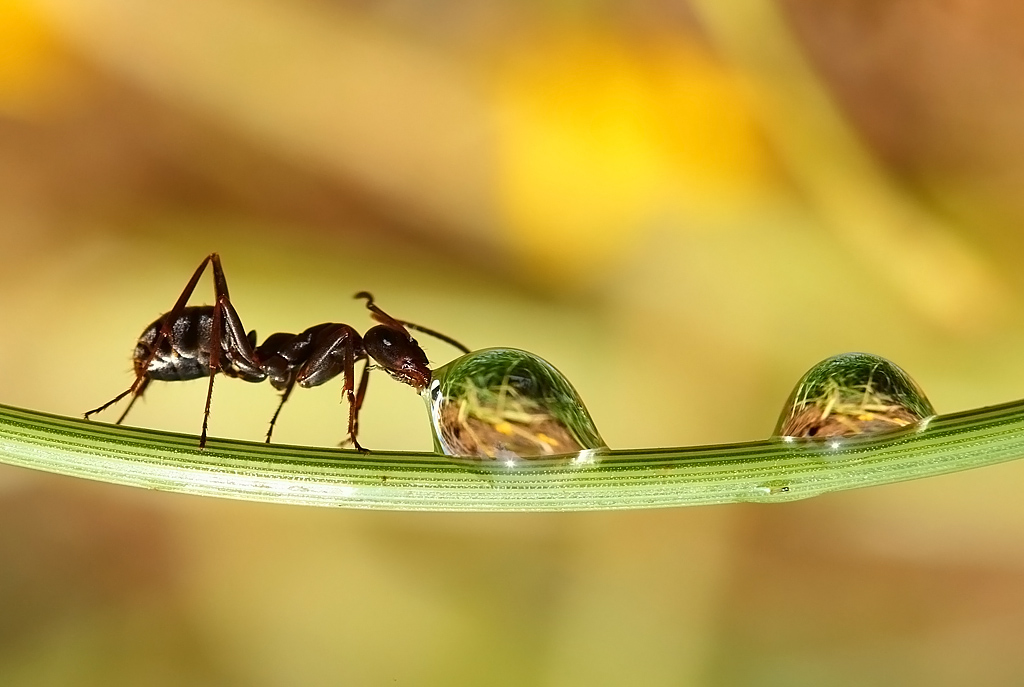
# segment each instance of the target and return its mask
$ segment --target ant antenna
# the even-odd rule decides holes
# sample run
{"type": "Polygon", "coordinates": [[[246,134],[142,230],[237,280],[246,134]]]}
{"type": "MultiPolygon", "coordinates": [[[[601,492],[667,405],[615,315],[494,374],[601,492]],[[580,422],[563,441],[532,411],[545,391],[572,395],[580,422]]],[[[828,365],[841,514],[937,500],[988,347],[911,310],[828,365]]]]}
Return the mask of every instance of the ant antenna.
{"type": "Polygon", "coordinates": [[[471,352],[469,348],[455,340],[434,330],[403,320],[399,320],[390,316],[381,309],[375,304],[373,295],[366,291],[361,291],[354,296],[355,299],[366,299],[366,306],[373,314],[373,318],[384,324],[393,326],[397,325],[403,329],[406,327],[432,336],[460,350],[465,354],[469,354],[471,352]]]}

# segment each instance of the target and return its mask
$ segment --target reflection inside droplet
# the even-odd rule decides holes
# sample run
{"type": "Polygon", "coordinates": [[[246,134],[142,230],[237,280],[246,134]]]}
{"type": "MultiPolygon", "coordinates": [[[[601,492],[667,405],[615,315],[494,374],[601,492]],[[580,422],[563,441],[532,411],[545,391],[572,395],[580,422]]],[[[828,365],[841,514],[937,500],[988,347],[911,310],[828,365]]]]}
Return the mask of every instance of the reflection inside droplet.
{"type": "Polygon", "coordinates": [[[516,459],[576,454],[593,458],[586,450],[606,447],[580,397],[563,375],[541,358],[525,351],[514,349],[487,349],[468,354],[434,371],[432,382],[426,394],[437,451],[450,456],[493,459],[511,467],[516,467],[516,459]]]}
{"type": "MultiPolygon", "coordinates": [[[[935,411],[923,392],[907,373],[890,361],[875,355],[862,353],[848,353],[829,358],[812,367],[800,380],[785,406],[775,432],[775,436],[827,438],[874,434],[896,430],[921,422],[933,415],[935,411]]],[[[839,443],[834,441],[832,448],[839,449],[839,443]]]]}

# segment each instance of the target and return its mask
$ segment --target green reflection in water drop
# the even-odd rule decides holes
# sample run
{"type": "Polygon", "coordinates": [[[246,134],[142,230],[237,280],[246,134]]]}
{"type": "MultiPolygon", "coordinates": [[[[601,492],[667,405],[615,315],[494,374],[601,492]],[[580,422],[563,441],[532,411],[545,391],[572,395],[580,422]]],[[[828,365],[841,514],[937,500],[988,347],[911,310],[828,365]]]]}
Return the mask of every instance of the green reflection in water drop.
{"type": "Polygon", "coordinates": [[[432,384],[425,393],[430,414],[436,450],[449,456],[509,460],[517,458],[537,458],[578,453],[586,449],[601,449],[606,447],[580,397],[565,377],[549,363],[534,354],[517,349],[493,348],[474,352],[461,357],[434,371],[432,384]]]}
{"type": "Polygon", "coordinates": [[[901,429],[919,422],[935,414],[934,409],[921,389],[908,374],[895,364],[879,356],[863,353],[846,353],[829,358],[812,367],[801,379],[785,405],[775,432],[775,436],[823,438],[874,434],[901,429]]]}

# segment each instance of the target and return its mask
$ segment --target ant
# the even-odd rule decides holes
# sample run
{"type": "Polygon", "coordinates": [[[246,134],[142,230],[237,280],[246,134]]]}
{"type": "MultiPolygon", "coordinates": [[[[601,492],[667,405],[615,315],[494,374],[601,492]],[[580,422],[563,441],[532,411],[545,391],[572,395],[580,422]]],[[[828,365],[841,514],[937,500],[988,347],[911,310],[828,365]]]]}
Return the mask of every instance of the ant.
{"type": "Polygon", "coordinates": [[[365,299],[372,318],[379,323],[361,336],[351,325],[324,322],[297,334],[273,333],[257,346],[256,330],[246,332],[232,303],[218,253],[211,253],[201,262],[170,311],[162,315],[144,330],[133,352],[135,379],[130,387],[106,403],[85,413],[86,420],[131,394],[130,402],[115,424],[121,424],[136,401],[144,393],[151,381],[183,381],[209,376],[209,381],[199,446],[205,448],[215,374],[219,373],[256,383],[267,379],[282,395],[265,437],[269,444],[276,420],[296,384],[305,388],[321,385],[341,374],[349,407],[348,438],[359,452],[368,452],[357,442],[358,415],[364,401],[370,369],[378,365],[397,380],[421,391],[429,385],[432,376],[425,353],[408,330],[424,332],[469,354],[469,349],[455,340],[430,329],[391,317],[376,305],[370,292],[356,293],[356,299],[365,299]],[[186,306],[206,267],[212,264],[216,304],[212,306],[186,306]],[[354,365],[361,360],[365,361],[357,391],[354,391],[354,365]]]}

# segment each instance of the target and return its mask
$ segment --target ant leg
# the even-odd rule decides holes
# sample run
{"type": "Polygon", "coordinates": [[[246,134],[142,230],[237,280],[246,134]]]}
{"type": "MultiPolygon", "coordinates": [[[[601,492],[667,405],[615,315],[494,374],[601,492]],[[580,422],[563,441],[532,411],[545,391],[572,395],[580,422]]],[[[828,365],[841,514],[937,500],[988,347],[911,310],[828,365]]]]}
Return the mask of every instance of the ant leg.
{"type": "MultiPolygon", "coordinates": [[[[356,450],[362,453],[370,452],[357,442],[359,406],[353,389],[354,381],[354,346],[352,341],[347,341],[344,346],[343,357],[344,362],[343,379],[343,391],[347,399],[349,407],[348,438],[345,443],[350,440],[356,450]]],[[[367,373],[364,368],[364,375],[367,373]]]]}
{"type": "Polygon", "coordinates": [[[132,393],[132,387],[130,387],[119,394],[109,401],[98,407],[84,413],[84,418],[88,419],[93,415],[101,412],[111,406],[115,404],[126,396],[132,393]]]}
{"type": "Polygon", "coordinates": [[[354,403],[354,413],[352,410],[352,418],[350,432],[354,445],[362,451],[366,451],[355,442],[355,437],[358,432],[358,416],[365,399],[371,365],[368,357],[364,365],[354,403]]]}
{"type": "Polygon", "coordinates": [[[255,354],[254,343],[249,337],[236,311],[231,303],[227,284],[218,254],[214,253],[210,255],[213,269],[216,302],[221,306],[222,335],[227,334],[223,343],[231,361],[240,371],[262,379],[265,375],[255,354]]]}
{"type": "Polygon", "coordinates": [[[135,393],[132,394],[132,397],[128,405],[115,423],[119,425],[123,422],[129,412],[137,400],[143,395],[151,380],[148,376],[135,393]]]}
{"type": "Polygon", "coordinates": [[[212,259],[216,259],[219,266],[219,257],[216,253],[212,253],[202,260],[183,290],[172,309],[161,318],[161,327],[151,346],[150,352],[142,364],[135,364],[136,378],[128,389],[103,405],[84,414],[85,419],[104,410],[122,399],[129,394],[133,395],[132,404],[148,383],[149,379],[146,375],[150,365],[156,357],[163,341],[173,336],[171,325],[180,315],[192,294],[206,267],[212,259]]]}
{"type": "MultiPolygon", "coordinates": [[[[215,375],[220,370],[221,340],[224,303],[227,299],[227,295],[220,292],[220,284],[216,284],[216,289],[218,293],[212,320],[211,333],[211,341],[209,363],[209,381],[201,434],[199,448],[205,448],[215,375]]],[[[216,264],[219,266],[219,258],[216,264]]],[[[223,279],[223,273],[220,278],[223,279]]]]}
{"type": "Polygon", "coordinates": [[[132,392],[137,393],[148,370],[150,365],[156,357],[160,346],[164,341],[173,337],[172,325],[180,316],[207,266],[211,260],[216,260],[219,266],[219,257],[217,253],[210,253],[200,264],[179,296],[173,307],[162,317],[160,330],[151,345],[151,350],[143,365],[136,367],[137,378],[132,386],[132,392]]]}
{"type": "Polygon", "coordinates": [[[357,442],[359,405],[354,392],[354,367],[357,359],[362,360],[366,358],[361,337],[350,325],[330,323],[316,327],[312,335],[313,328],[299,337],[312,336],[312,340],[308,341],[297,353],[305,358],[295,372],[296,383],[305,388],[318,386],[340,375],[343,375],[343,394],[349,406],[348,436],[341,446],[351,440],[358,450],[366,452],[357,442]]]}
{"type": "Polygon", "coordinates": [[[209,257],[212,263],[214,278],[215,294],[219,297],[229,298],[229,292],[226,280],[220,260],[219,254],[213,252],[209,257]]]}
{"type": "Polygon", "coordinates": [[[460,350],[465,354],[469,354],[471,352],[469,348],[454,339],[434,330],[406,321],[397,319],[390,316],[375,304],[373,295],[368,292],[363,291],[356,294],[353,298],[360,299],[366,299],[366,306],[373,314],[373,318],[379,322],[387,325],[396,326],[401,329],[408,328],[430,335],[460,350]]]}
{"type": "Polygon", "coordinates": [[[282,409],[284,404],[288,399],[295,385],[294,376],[288,384],[283,393],[279,404],[270,422],[266,437],[266,443],[270,443],[273,430],[277,419],[282,409]]]}

